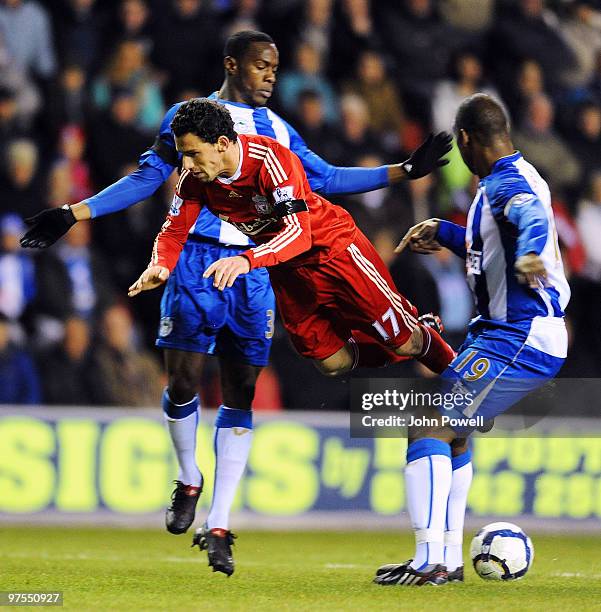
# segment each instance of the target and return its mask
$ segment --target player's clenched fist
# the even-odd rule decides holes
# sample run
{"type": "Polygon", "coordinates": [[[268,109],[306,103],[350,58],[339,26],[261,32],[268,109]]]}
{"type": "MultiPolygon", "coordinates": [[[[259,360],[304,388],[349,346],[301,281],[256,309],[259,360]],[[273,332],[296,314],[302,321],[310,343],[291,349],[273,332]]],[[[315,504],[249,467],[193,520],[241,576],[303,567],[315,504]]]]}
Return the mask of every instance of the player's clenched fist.
{"type": "Polygon", "coordinates": [[[439,224],[439,219],[434,218],[422,222],[409,229],[396,248],[394,253],[399,253],[403,251],[408,244],[412,251],[423,254],[430,254],[440,250],[441,246],[436,240],[439,224]]]}
{"type": "Polygon", "coordinates": [[[214,279],[213,286],[221,290],[227,287],[231,287],[236,279],[239,275],[248,273],[250,270],[250,262],[246,257],[240,256],[221,258],[209,266],[203,274],[204,279],[214,275],[214,279]]]}
{"type": "Polygon", "coordinates": [[[153,289],[164,283],[169,277],[170,273],[167,267],[160,266],[150,266],[140,276],[136,282],[129,287],[128,294],[129,297],[133,297],[143,291],[153,289]]]}

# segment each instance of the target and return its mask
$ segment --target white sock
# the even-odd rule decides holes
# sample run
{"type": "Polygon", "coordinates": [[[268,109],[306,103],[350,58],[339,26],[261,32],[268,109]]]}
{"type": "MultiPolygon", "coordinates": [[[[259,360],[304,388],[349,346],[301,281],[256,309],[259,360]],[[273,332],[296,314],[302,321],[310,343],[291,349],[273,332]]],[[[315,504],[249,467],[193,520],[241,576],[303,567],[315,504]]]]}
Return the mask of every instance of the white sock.
{"type": "Polygon", "coordinates": [[[463,565],[463,550],[462,552],[464,522],[467,499],[472,480],[473,470],[471,460],[471,452],[469,451],[452,459],[453,467],[452,478],[447,510],[445,537],[445,563],[448,571],[452,571],[463,565]]]}
{"type": "Polygon", "coordinates": [[[447,443],[434,439],[421,439],[410,444],[407,453],[407,465],[405,469],[405,478],[408,509],[415,534],[416,544],[416,552],[411,565],[415,570],[426,566],[444,563],[444,534],[447,503],[451,482],[452,472],[450,454],[450,447],[447,443]]]}
{"type": "Polygon", "coordinates": [[[229,515],[239,482],[246,466],[252,442],[252,413],[248,410],[231,409],[221,405],[216,421],[215,440],[216,457],[214,490],[212,503],[207,520],[207,525],[209,529],[219,528],[228,530],[229,526],[229,515]]]}
{"type": "Polygon", "coordinates": [[[171,401],[166,389],[163,396],[163,403],[164,415],[176,455],[179,467],[178,479],[186,485],[201,486],[202,476],[196,462],[196,441],[198,420],[200,407],[198,397],[194,397],[191,401],[181,405],[175,404],[171,401]],[[175,418],[175,415],[184,414],[189,413],[181,418],[175,418]]]}

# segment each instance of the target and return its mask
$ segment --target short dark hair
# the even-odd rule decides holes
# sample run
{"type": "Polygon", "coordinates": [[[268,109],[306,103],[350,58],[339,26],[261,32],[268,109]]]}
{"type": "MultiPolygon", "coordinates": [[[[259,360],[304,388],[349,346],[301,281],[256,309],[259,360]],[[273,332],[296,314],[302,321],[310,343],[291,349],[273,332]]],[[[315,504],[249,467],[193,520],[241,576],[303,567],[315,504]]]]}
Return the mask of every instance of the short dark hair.
{"type": "Polygon", "coordinates": [[[230,56],[238,60],[242,59],[248,50],[251,44],[256,43],[262,43],[275,44],[273,39],[267,34],[263,32],[251,30],[243,30],[234,34],[227,39],[224,49],[224,57],[230,56]]]}
{"type": "Polygon", "coordinates": [[[463,129],[485,146],[489,146],[496,138],[509,138],[509,120],[501,104],[488,95],[481,93],[476,93],[464,100],[457,111],[454,128],[456,133],[463,129]]]}
{"type": "Polygon", "coordinates": [[[177,111],[170,125],[173,132],[176,137],[189,133],[195,134],[204,141],[212,144],[216,143],[220,136],[225,136],[233,142],[237,141],[237,136],[231,116],[226,107],[216,102],[203,98],[196,98],[183,103],[177,111]]]}

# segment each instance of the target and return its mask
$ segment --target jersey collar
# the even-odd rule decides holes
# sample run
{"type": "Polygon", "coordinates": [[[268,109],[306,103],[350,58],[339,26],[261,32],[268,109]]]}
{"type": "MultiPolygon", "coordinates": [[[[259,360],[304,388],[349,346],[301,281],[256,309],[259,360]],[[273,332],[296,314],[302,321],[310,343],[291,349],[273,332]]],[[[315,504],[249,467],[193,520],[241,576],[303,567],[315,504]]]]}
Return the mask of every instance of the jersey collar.
{"type": "Polygon", "coordinates": [[[505,156],[498,159],[493,165],[491,170],[491,174],[501,169],[506,166],[510,165],[514,163],[522,157],[521,151],[516,150],[515,152],[510,155],[505,156]]]}
{"type": "Polygon", "coordinates": [[[218,181],[224,184],[230,184],[235,181],[238,180],[241,174],[242,167],[244,155],[244,148],[243,148],[240,136],[238,136],[237,141],[238,146],[240,155],[239,158],[239,163],[237,168],[234,174],[230,177],[217,177],[218,181]]]}
{"type": "Polygon", "coordinates": [[[218,91],[214,91],[208,98],[209,99],[220,103],[225,105],[225,104],[248,109],[252,109],[257,108],[250,105],[243,103],[234,102],[224,98],[219,98],[218,91]]]}

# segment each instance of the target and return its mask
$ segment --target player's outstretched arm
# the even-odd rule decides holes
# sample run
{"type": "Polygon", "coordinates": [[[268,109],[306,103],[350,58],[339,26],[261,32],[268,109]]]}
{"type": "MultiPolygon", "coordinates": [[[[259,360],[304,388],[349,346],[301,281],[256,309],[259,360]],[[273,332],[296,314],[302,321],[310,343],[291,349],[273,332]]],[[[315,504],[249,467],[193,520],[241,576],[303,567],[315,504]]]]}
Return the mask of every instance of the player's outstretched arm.
{"type": "Polygon", "coordinates": [[[372,168],[364,167],[341,167],[332,165],[310,150],[298,132],[288,123],[284,121],[290,136],[290,148],[300,159],[312,189],[326,195],[368,192],[402,180],[421,178],[438,167],[446,165],[449,161],[442,158],[452,149],[452,136],[445,132],[430,135],[404,162],[372,168]]]}
{"type": "Polygon", "coordinates": [[[164,283],[169,277],[170,273],[168,268],[161,266],[151,266],[144,271],[137,280],[137,281],[130,286],[128,290],[128,296],[133,297],[144,291],[155,289],[164,283]]]}
{"type": "Polygon", "coordinates": [[[97,194],[71,206],[67,205],[57,209],[45,210],[26,220],[29,229],[19,242],[23,248],[47,248],[59,239],[78,221],[102,216],[120,211],[148,198],[159,188],[172,173],[177,164],[177,155],[169,125],[177,109],[177,104],[168,111],[163,120],[160,133],[152,147],[141,156],[139,167],[133,172],[110,185],[97,194]]]}

